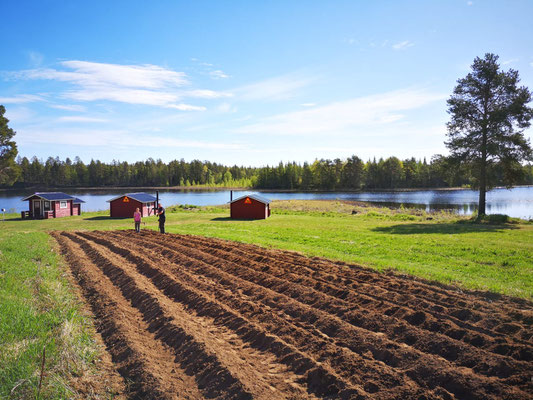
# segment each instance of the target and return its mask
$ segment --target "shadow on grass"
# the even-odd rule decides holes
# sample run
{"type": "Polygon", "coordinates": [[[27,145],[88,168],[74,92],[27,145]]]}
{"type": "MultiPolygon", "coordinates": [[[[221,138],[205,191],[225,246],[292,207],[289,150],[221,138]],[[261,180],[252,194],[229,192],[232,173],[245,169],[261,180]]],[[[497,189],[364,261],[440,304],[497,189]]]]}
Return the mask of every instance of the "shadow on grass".
{"type": "Polygon", "coordinates": [[[371,229],[376,232],[402,235],[415,234],[458,234],[484,232],[495,232],[512,229],[518,229],[517,226],[509,224],[492,224],[460,223],[437,223],[429,224],[416,223],[412,224],[401,224],[384,227],[378,227],[371,229]]]}
{"type": "Polygon", "coordinates": [[[230,221],[234,220],[230,217],[215,217],[217,218],[213,218],[209,221],[230,221]]]}
{"type": "Polygon", "coordinates": [[[215,217],[217,218],[213,218],[209,221],[259,221],[263,219],[249,218],[240,218],[222,217],[215,217]]]}
{"type": "Polygon", "coordinates": [[[95,217],[91,217],[83,218],[83,220],[97,221],[102,220],[122,220],[127,219],[132,217],[119,217],[101,216],[93,216],[95,217]]]}

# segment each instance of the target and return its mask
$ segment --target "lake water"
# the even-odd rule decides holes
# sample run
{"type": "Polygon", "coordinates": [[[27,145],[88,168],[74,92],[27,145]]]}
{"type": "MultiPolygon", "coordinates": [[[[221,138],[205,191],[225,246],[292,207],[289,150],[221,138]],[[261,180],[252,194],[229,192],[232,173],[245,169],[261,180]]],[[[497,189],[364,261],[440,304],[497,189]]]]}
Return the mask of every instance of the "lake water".
{"type": "MultiPolygon", "coordinates": [[[[272,200],[307,199],[331,199],[363,201],[390,206],[416,207],[429,211],[444,209],[451,209],[462,215],[471,215],[477,208],[478,192],[471,190],[421,190],[419,191],[397,191],[363,192],[356,193],[340,192],[326,193],[288,192],[233,191],[234,199],[245,194],[259,194],[272,200]]],[[[487,214],[506,214],[512,217],[517,217],[527,219],[533,219],[533,186],[509,189],[501,188],[494,189],[487,193],[487,214]]],[[[204,205],[218,205],[228,202],[230,198],[230,192],[226,190],[160,190],[160,200],[164,206],[179,204],[204,205]]],[[[87,202],[81,206],[83,211],[109,210],[109,203],[105,202],[113,197],[136,190],[105,189],[91,189],[79,190],[74,189],[65,191],[87,202]]],[[[31,191],[0,191],[0,208],[4,208],[9,212],[19,212],[28,209],[28,201],[22,202],[22,198],[31,194],[31,191]]]]}

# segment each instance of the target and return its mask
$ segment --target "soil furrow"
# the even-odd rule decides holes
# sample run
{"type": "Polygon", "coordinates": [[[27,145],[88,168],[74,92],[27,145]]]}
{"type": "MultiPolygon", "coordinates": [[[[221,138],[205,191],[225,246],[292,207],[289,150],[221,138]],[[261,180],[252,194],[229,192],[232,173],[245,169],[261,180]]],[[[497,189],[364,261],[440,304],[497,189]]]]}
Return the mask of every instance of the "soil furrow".
{"type": "Polygon", "coordinates": [[[183,304],[201,316],[208,316],[231,329],[251,346],[261,351],[270,351],[278,357],[278,361],[288,366],[296,373],[303,376],[309,391],[320,397],[363,398],[362,391],[356,387],[352,387],[326,369],[318,362],[288,345],[277,337],[269,335],[243,317],[199,292],[179,282],[180,276],[184,271],[170,277],[161,270],[161,263],[156,270],[150,260],[144,260],[142,253],[134,254],[136,250],[131,250],[116,245],[94,233],[80,233],[79,234],[109,247],[111,251],[123,256],[136,265],[138,272],[148,277],[168,297],[183,304]]]}
{"type": "Polygon", "coordinates": [[[186,373],[195,377],[198,387],[205,397],[212,398],[219,398],[252,399],[251,394],[246,391],[241,383],[236,379],[220,364],[215,355],[206,353],[204,346],[196,341],[183,330],[171,323],[171,318],[164,313],[156,299],[137,287],[133,279],[120,268],[111,262],[94,248],[85,239],[73,234],[64,233],[68,238],[77,243],[91,261],[96,264],[115,286],[119,288],[122,294],[142,315],[147,325],[147,331],[153,333],[157,339],[173,350],[177,362],[186,373]],[[194,359],[189,356],[194,353],[194,359]]]}
{"type": "Polygon", "coordinates": [[[112,290],[112,285],[96,266],[86,257],[84,252],[79,246],[64,235],[54,234],[71,269],[72,274],[77,281],[87,302],[96,318],[96,327],[102,338],[117,370],[126,382],[127,397],[133,399],[177,399],[179,392],[179,397],[185,399],[199,399],[203,397],[192,380],[185,374],[179,374],[173,371],[176,367],[173,356],[162,346],[158,344],[147,330],[141,315],[112,290]]]}
{"type": "Polygon", "coordinates": [[[271,250],[252,245],[196,236],[166,234],[144,230],[139,234],[129,231],[54,233],[83,295],[93,311],[99,331],[117,369],[128,383],[127,394],[130,398],[301,399],[529,399],[533,397],[532,360],[533,305],[526,301],[484,293],[460,292],[454,288],[390,272],[381,273],[362,267],[280,250],[271,250]]]}
{"type": "MultiPolygon", "coordinates": [[[[425,365],[426,375],[431,371],[435,386],[441,385],[461,398],[468,391],[470,398],[488,398],[490,394],[506,395],[502,383],[497,380],[484,378],[473,373],[468,369],[461,369],[438,358],[431,357],[408,346],[401,346],[373,332],[368,332],[351,326],[324,312],[307,308],[281,293],[277,293],[277,298],[264,293],[256,296],[254,300],[266,302],[270,307],[285,313],[294,319],[307,323],[311,322],[325,335],[342,342],[344,346],[360,354],[370,351],[374,357],[392,367],[406,370],[409,376],[423,384],[428,384],[414,372],[421,364],[425,365]],[[486,389],[479,392],[478,396],[472,394],[472,384],[482,386],[486,389]]],[[[196,268],[198,272],[217,280],[225,279],[220,277],[220,268],[216,268],[196,260],[189,259],[184,265],[188,268],[196,268]],[[201,267],[194,266],[195,262],[201,267]]],[[[259,291],[256,285],[252,285],[249,289],[244,291],[247,295],[259,291]]],[[[225,278],[228,283],[239,279],[234,276],[225,278]]],[[[174,251],[175,255],[182,258],[186,257],[179,253],[174,251]]],[[[240,280],[239,287],[246,287],[245,283],[240,280]]],[[[519,390],[516,395],[520,396],[519,390]]]]}
{"type": "Polygon", "coordinates": [[[227,370],[237,378],[256,399],[269,399],[273,396],[282,399],[288,398],[315,399],[316,397],[308,394],[305,385],[301,385],[299,377],[289,371],[287,367],[276,362],[273,355],[269,355],[251,348],[234,333],[223,325],[214,324],[213,320],[205,317],[200,317],[197,313],[188,311],[179,303],[174,302],[162,293],[148,278],[137,272],[137,266],[132,264],[126,258],[113,252],[98,242],[97,238],[84,234],[83,237],[91,241],[91,246],[114,265],[119,265],[135,282],[139,289],[155,297],[165,314],[171,316],[172,322],[193,337],[195,341],[206,346],[207,351],[212,354],[216,353],[217,357],[227,370]]]}
{"type": "MultiPolygon", "coordinates": [[[[327,311],[356,326],[373,331],[386,333],[388,338],[405,343],[424,352],[436,354],[458,365],[473,368],[476,372],[491,376],[506,378],[523,369],[527,365],[497,354],[487,356],[487,351],[502,344],[496,343],[491,347],[485,345],[483,350],[471,347],[439,333],[449,331],[453,334],[467,336],[468,332],[460,330],[456,327],[444,328],[440,321],[415,310],[406,310],[402,313],[396,312],[394,317],[377,313],[387,313],[391,308],[369,307],[368,302],[354,302],[350,292],[345,294],[343,299],[329,296],[322,286],[317,294],[312,283],[303,288],[306,278],[283,271],[270,268],[267,274],[261,271],[266,269],[261,264],[253,263],[224,254],[224,258],[206,257],[201,249],[176,245],[170,247],[190,257],[217,267],[226,266],[225,271],[257,284],[288,295],[299,301],[318,309],[327,311]],[[395,317],[399,314],[403,314],[404,320],[395,317]],[[490,360],[490,362],[479,362],[479,360],[490,360]],[[415,326],[408,326],[407,321],[415,326]],[[293,283],[288,285],[287,280],[293,283]]],[[[520,355],[529,349],[524,346],[520,347],[505,343],[507,347],[520,355]]],[[[481,337],[480,340],[490,344],[492,337],[481,337]]],[[[529,376],[523,376],[521,381],[529,381],[529,376]]],[[[520,378],[515,377],[512,382],[518,382],[520,378]]],[[[136,240],[133,236],[130,240],[136,240]]]]}
{"type": "MultiPolygon", "coordinates": [[[[334,285],[341,290],[354,289],[379,301],[386,301],[401,306],[407,306],[430,313],[440,319],[448,319],[458,325],[482,333],[490,332],[497,336],[506,337],[513,336],[527,345],[533,336],[532,328],[533,316],[532,305],[521,299],[511,302],[512,308],[508,307],[510,301],[494,300],[482,303],[473,295],[463,292],[457,293],[453,290],[447,290],[435,287],[409,276],[365,270],[361,267],[340,262],[327,264],[321,259],[304,257],[287,252],[288,256],[276,257],[280,251],[269,251],[255,246],[248,250],[244,250],[253,245],[246,245],[244,249],[235,249],[228,243],[219,239],[214,240],[187,235],[182,237],[181,241],[200,244],[204,249],[220,250],[229,254],[238,255],[248,260],[277,266],[288,270],[296,269],[298,274],[311,275],[315,280],[334,285]],[[499,318],[494,318],[494,312],[500,313],[499,318]],[[464,322],[469,320],[471,324],[464,322]],[[382,284],[389,281],[387,285],[382,284]],[[521,308],[517,308],[517,303],[521,308]]],[[[496,298],[502,296],[485,294],[485,296],[496,298]]]]}
{"type": "MultiPolygon", "coordinates": [[[[476,328],[471,332],[467,323],[459,326],[451,321],[442,318],[442,313],[429,313],[422,311],[417,307],[413,309],[402,306],[397,306],[387,301],[375,299],[366,295],[357,293],[355,289],[339,288],[327,283],[319,282],[299,270],[277,268],[273,265],[269,267],[245,257],[235,255],[229,252],[216,249],[205,250],[204,246],[199,251],[213,255],[219,260],[230,262],[238,266],[237,271],[241,270],[244,265],[261,274],[265,273],[286,281],[290,281],[295,285],[301,285],[337,299],[329,301],[326,306],[333,312],[339,310],[337,315],[346,320],[358,321],[358,326],[374,330],[380,328],[395,340],[399,340],[417,348],[416,337],[417,330],[422,329],[432,332],[434,343],[438,337],[440,344],[435,345],[433,351],[440,351],[439,355],[447,359],[456,360],[458,354],[463,355],[468,349],[457,340],[463,342],[486,351],[494,353],[497,360],[501,355],[513,357],[518,360],[531,361],[533,356],[530,352],[531,346],[520,341],[493,331],[481,331],[476,328]],[[361,310],[371,308],[374,314],[379,313],[383,315],[370,317],[361,310]],[[404,327],[404,322],[414,328],[404,327]],[[381,317],[382,321],[374,320],[381,317]],[[340,304],[336,309],[335,304],[340,304]],[[395,327],[400,322],[400,327],[395,327]]],[[[495,371],[498,376],[503,376],[514,367],[504,366],[499,372],[495,371]]]]}

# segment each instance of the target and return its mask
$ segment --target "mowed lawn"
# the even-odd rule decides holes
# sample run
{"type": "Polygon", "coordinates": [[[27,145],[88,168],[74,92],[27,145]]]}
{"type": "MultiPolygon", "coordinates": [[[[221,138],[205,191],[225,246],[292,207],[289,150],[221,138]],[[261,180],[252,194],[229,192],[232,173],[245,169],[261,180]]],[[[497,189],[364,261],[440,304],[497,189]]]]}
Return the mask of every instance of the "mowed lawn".
{"type": "MultiPolygon", "coordinates": [[[[474,224],[463,218],[444,213],[431,215],[419,212],[361,207],[333,201],[325,202],[273,202],[273,215],[266,220],[248,221],[230,220],[228,208],[209,207],[188,209],[173,207],[167,209],[167,231],[171,233],[203,235],[301,252],[306,255],[324,257],[363,265],[380,270],[392,269],[468,289],[486,290],[533,300],[533,224],[524,222],[508,224],[474,224]]],[[[20,220],[15,214],[0,223],[0,351],[0,398],[32,398],[55,399],[76,397],[76,382],[102,382],[98,347],[90,317],[85,313],[66,277],[64,264],[47,231],[54,230],[92,230],[133,229],[133,219],[110,219],[105,211],[52,220],[20,220]],[[46,348],[43,380],[40,391],[39,386],[44,348],[46,348]]],[[[112,398],[114,389],[105,385],[98,385],[102,398],[112,398]]],[[[143,229],[157,229],[156,217],[144,218],[143,229]]]]}

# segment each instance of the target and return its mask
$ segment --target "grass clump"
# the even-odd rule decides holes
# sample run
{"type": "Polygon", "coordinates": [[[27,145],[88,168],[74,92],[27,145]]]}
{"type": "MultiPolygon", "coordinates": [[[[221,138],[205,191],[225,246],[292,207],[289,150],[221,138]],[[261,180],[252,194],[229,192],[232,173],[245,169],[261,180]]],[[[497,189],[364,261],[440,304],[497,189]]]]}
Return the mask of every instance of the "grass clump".
{"type": "Polygon", "coordinates": [[[89,374],[98,356],[98,348],[94,340],[91,321],[80,311],[80,305],[68,284],[61,266],[61,259],[54,250],[50,237],[43,232],[1,232],[0,237],[0,349],[0,399],[60,399],[76,397],[75,381],[89,374]],[[43,349],[46,349],[44,372],[41,389],[39,387],[43,349]]]}

